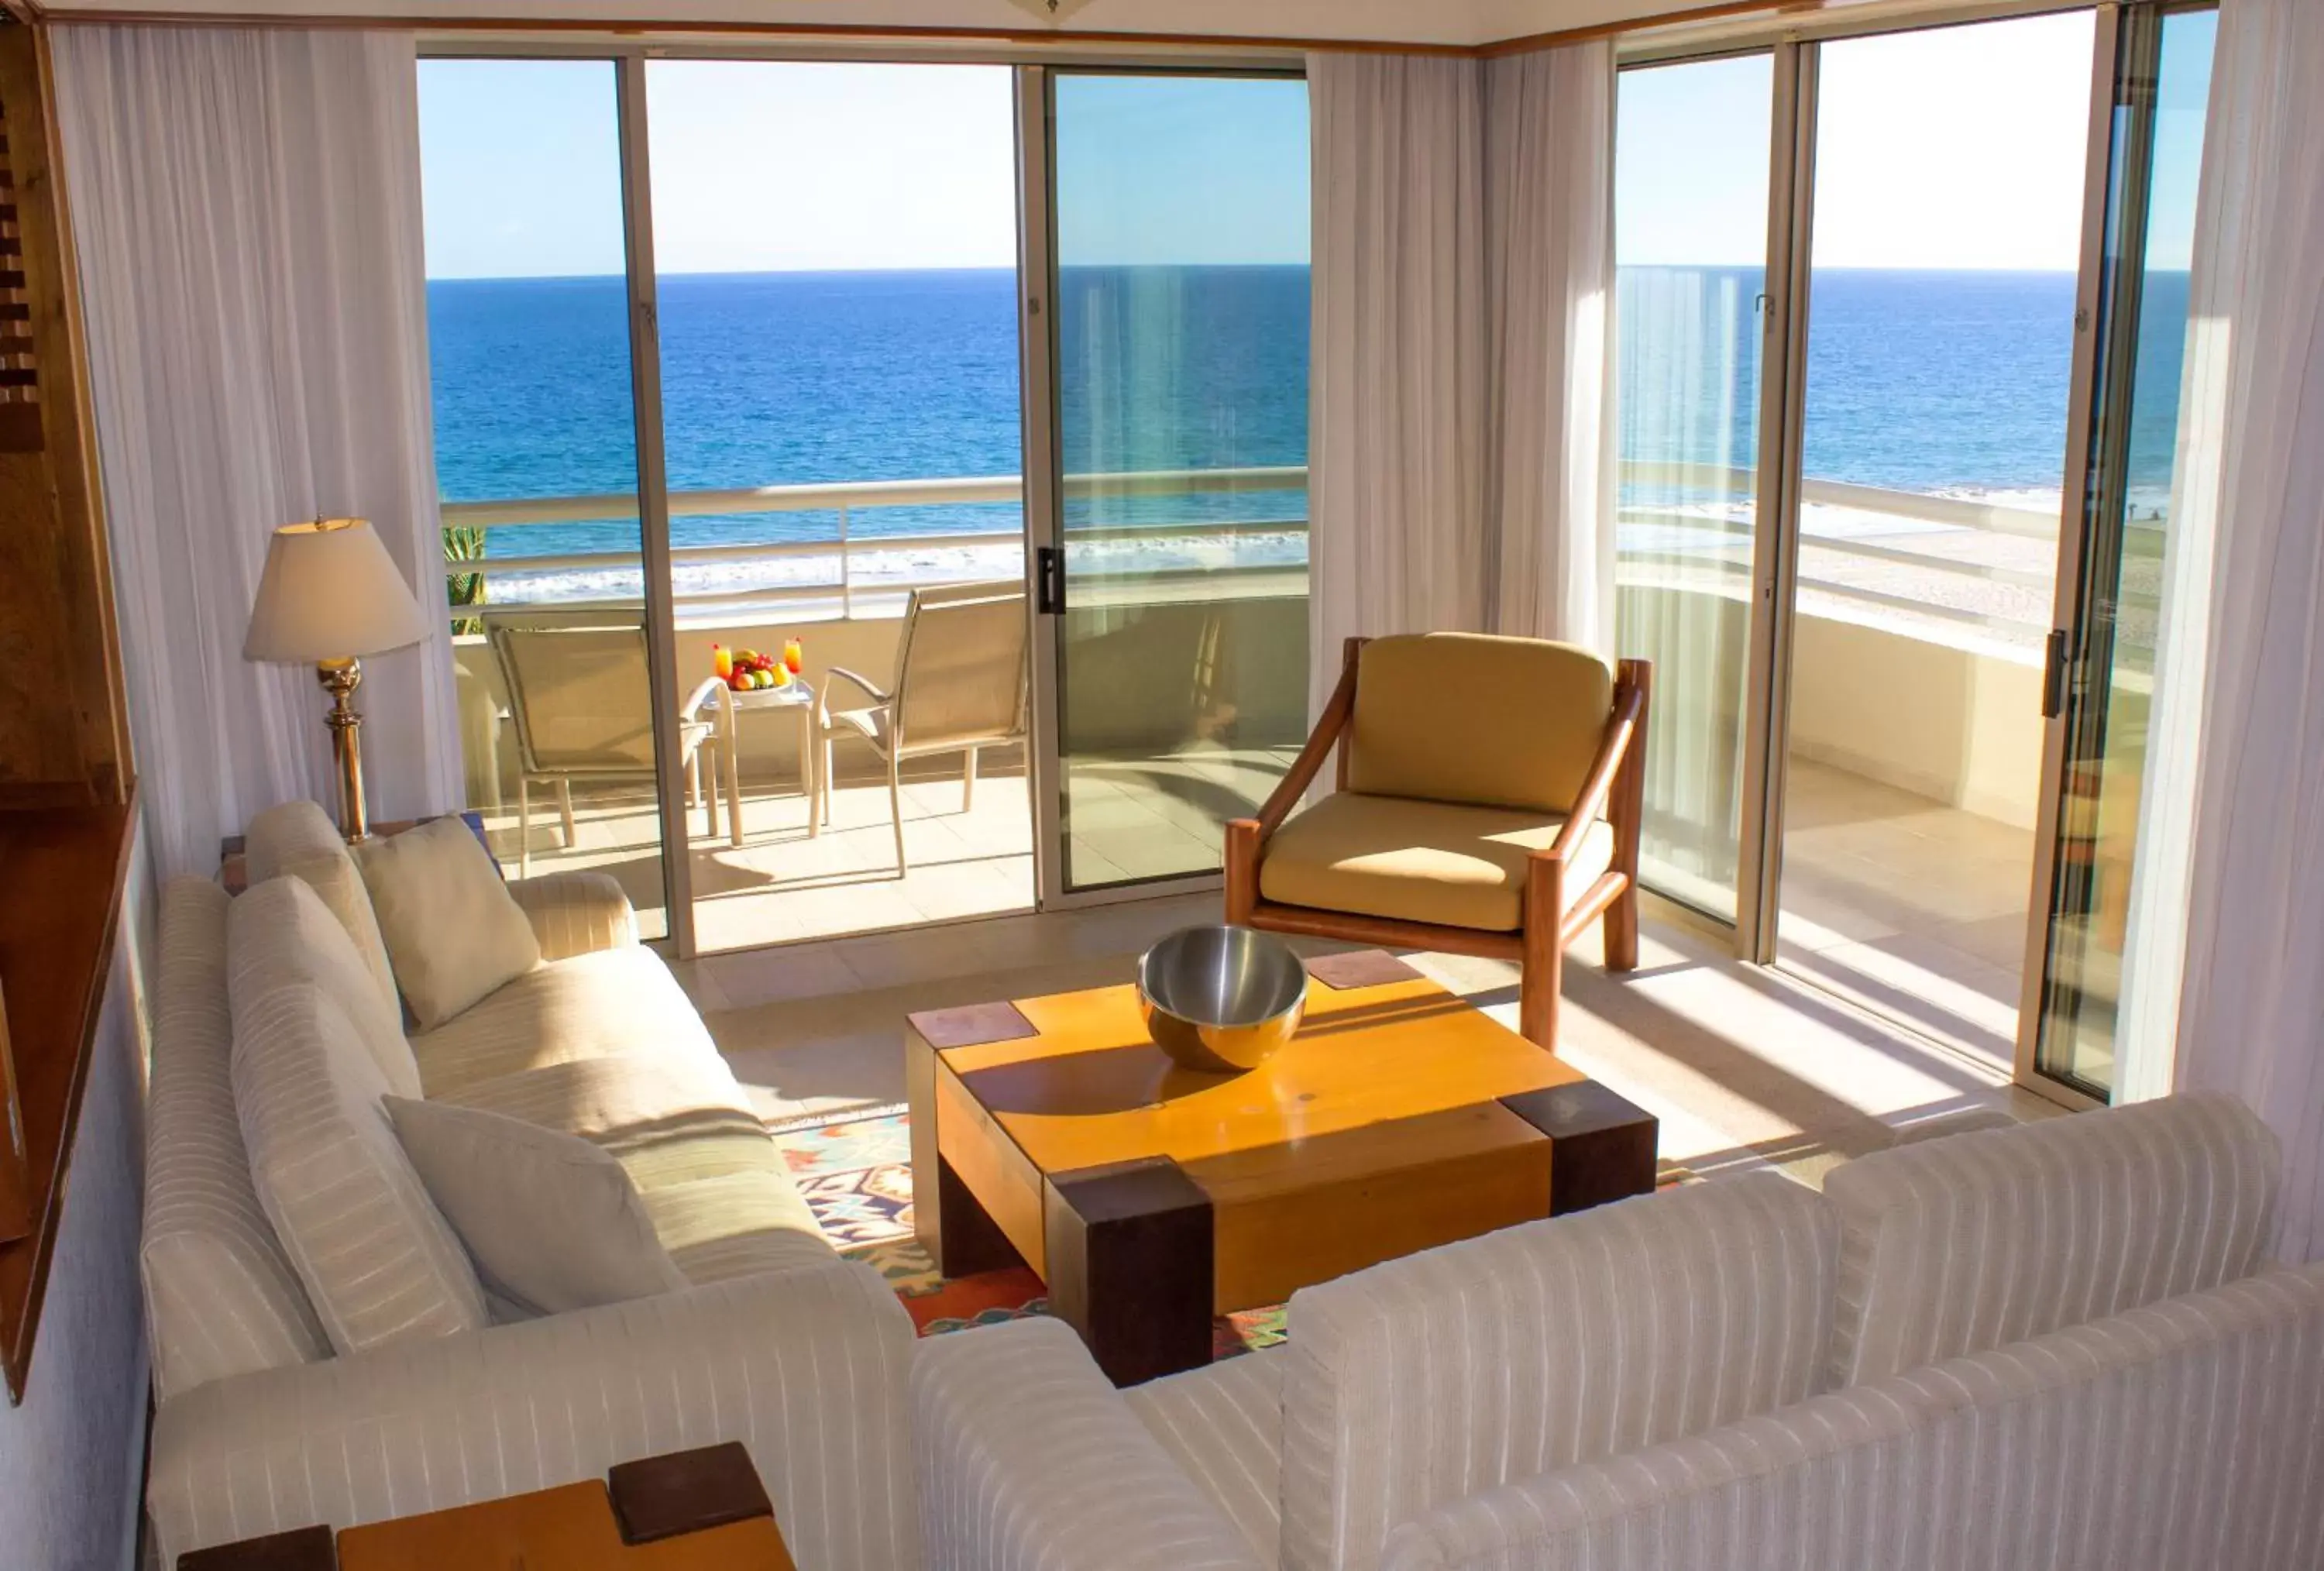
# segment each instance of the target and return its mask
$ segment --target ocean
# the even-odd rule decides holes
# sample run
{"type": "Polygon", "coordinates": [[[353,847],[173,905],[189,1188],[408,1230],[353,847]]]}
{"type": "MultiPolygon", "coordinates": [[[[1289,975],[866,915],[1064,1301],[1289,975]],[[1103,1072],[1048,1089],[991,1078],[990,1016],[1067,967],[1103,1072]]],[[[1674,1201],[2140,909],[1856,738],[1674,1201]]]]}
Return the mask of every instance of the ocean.
{"type": "MultiPolygon", "coordinates": [[[[665,449],[672,490],[1018,474],[1021,465],[1014,274],[991,271],[669,276],[659,282],[665,449]]],[[[1815,274],[1803,457],[1811,476],[2055,508],[2062,477],[2074,284],[2067,273],[1824,271],[1815,274]]],[[[1059,282],[1061,436],[1068,474],[1304,465],[1307,452],[1308,273],[1293,267],[1069,268],[1059,282]]],[[[619,278],[431,281],[428,291],[439,486],[447,502],[632,492],[635,467],[623,289],[619,278]]],[[[1740,365],[1756,338],[1756,270],[1624,269],[1620,374],[1628,385],[1683,388],[1682,396],[1626,401],[1617,438],[1624,457],[1749,465],[1755,448],[1754,383],[1690,375],[1686,359],[1725,333],[1740,365]]],[[[1303,491],[1265,490],[1204,495],[1088,497],[1069,504],[1067,528],[1200,522],[1296,524],[1305,514],[1303,491]]],[[[1020,522],[1014,503],[858,509],[848,521],[852,539],[1011,530],[1020,522]]],[[[828,511],[674,520],[677,548],[831,537],[839,521],[828,511]]],[[[635,519],[494,529],[492,558],[637,550],[635,519]]],[[[2174,388],[2185,310],[2184,274],[2151,277],[2140,385],[2174,388]]],[[[836,576],[830,558],[682,564],[680,590],[698,595],[836,576]]],[[[494,599],[635,594],[635,568],[495,577],[494,599]]],[[[2133,485],[2167,487],[2176,401],[2146,399],[2133,439],[2133,485]]],[[[902,551],[865,564],[872,580],[960,566],[1016,573],[1014,547],[902,551]]],[[[1243,538],[1237,559],[1299,559],[1305,543],[1293,528],[1243,538]]],[[[1108,549],[1160,565],[1214,559],[1179,541],[1108,549]]]]}

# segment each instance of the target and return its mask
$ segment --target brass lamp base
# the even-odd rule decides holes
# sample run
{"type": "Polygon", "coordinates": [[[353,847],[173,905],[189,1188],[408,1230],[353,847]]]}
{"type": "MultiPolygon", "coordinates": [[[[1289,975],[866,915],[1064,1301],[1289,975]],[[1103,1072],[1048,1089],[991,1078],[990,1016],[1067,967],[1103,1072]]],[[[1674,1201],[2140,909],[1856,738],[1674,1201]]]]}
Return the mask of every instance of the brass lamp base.
{"type": "Polygon", "coordinates": [[[317,662],[318,683],[334,698],[333,707],[327,716],[327,725],[331,728],[340,787],[340,822],[345,839],[352,845],[369,838],[366,809],[360,760],[359,731],[361,717],[349,702],[362,678],[360,659],[350,657],[317,662]]]}

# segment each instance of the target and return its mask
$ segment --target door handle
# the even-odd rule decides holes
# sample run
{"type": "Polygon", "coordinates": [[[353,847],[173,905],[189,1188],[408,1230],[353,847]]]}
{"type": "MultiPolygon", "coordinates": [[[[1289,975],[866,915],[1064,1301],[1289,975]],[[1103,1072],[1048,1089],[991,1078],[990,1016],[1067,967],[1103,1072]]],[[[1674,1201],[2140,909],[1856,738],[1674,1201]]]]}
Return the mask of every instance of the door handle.
{"type": "Polygon", "coordinates": [[[1036,611],[1044,615],[1062,615],[1065,609],[1065,567],[1061,547],[1038,547],[1036,552],[1036,611]]]}
{"type": "Polygon", "coordinates": [[[2043,694],[2042,714],[2045,719],[2055,718],[2062,714],[2065,705],[2068,668],[2068,633],[2063,630],[2054,630],[2049,634],[2043,694]]]}

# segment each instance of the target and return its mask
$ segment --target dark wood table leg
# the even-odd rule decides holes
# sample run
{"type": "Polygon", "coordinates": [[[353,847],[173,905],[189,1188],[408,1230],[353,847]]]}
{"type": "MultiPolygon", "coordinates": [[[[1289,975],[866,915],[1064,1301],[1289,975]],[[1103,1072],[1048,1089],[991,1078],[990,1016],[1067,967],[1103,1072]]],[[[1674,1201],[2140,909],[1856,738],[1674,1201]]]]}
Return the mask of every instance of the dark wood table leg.
{"type": "Polygon", "coordinates": [[[1051,1313],[1080,1333],[1100,1368],[1121,1387],[1209,1363],[1213,1354],[1214,1235],[1212,1203],[1204,1190],[1167,1157],[1081,1169],[1052,1178],[1045,1188],[1046,1280],[1051,1313]]]}
{"type": "Polygon", "coordinates": [[[1550,1213],[1554,1216],[1655,1190],[1658,1120],[1598,1082],[1585,1080],[1502,1099],[1502,1104],[1551,1139],[1550,1213]]]}
{"type": "Polygon", "coordinates": [[[317,1525],[180,1554],[175,1571],[335,1571],[337,1565],[334,1533],[328,1526],[317,1525]]]}

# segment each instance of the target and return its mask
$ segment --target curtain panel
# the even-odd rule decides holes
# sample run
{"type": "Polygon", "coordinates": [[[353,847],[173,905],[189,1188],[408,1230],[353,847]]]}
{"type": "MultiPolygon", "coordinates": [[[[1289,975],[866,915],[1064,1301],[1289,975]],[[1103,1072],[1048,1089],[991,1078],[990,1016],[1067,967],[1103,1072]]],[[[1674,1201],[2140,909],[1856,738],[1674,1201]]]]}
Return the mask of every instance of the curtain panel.
{"type": "Polygon", "coordinates": [[[2172,1064],[2172,1086],[2234,1092],[2267,1119],[2285,1144],[2279,1254],[2290,1262],[2324,1259],[2324,10],[2310,0],[2227,0],[2220,15],[2192,273],[2180,484],[2163,597],[2191,607],[2163,631],[2155,729],[2140,825],[2141,872],[2126,1005],[2134,1023],[2126,1079],[2133,1095],[2163,1089],[2154,1065],[2172,1064]]]}
{"type": "MultiPolygon", "coordinates": [[[[161,873],[215,870],[219,843],[263,807],[296,796],[336,803],[323,695],[311,669],[245,663],[240,649],[272,529],[326,514],[368,517],[425,605],[443,605],[443,559],[432,458],[413,42],[409,34],[327,30],[152,28],[63,24],[53,30],[59,114],[88,327],[92,386],[137,763],[161,873]]],[[[381,818],[447,809],[461,802],[448,621],[421,647],[366,659],[360,693],[370,799],[381,818]]]]}
{"type": "Polygon", "coordinates": [[[1309,57],[1314,217],[1310,436],[1310,598],[1313,702],[1318,707],[1337,679],[1344,637],[1422,630],[1498,631],[1611,646],[1611,529],[1608,379],[1612,276],[1610,201],[1614,58],[1603,42],[1494,61],[1324,52],[1309,57]]]}

